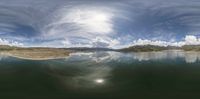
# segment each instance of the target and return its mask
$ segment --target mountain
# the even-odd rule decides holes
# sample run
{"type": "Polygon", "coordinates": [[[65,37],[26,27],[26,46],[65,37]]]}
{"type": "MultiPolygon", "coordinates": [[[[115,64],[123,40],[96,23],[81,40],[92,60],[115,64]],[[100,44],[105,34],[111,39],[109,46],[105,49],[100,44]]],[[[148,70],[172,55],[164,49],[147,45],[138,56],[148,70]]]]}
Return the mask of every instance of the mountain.
{"type": "Polygon", "coordinates": [[[200,45],[185,45],[181,47],[183,50],[188,51],[200,51],[200,45]]]}
{"type": "Polygon", "coordinates": [[[116,51],[114,49],[106,48],[96,48],[82,47],[74,47],[72,48],[65,48],[66,50],[77,51],[116,51]]]}
{"type": "Polygon", "coordinates": [[[155,51],[172,50],[177,50],[194,51],[200,51],[200,45],[185,45],[181,47],[169,46],[163,47],[165,46],[148,45],[139,45],[133,46],[126,48],[118,49],[102,48],[97,48],[81,47],[65,48],[52,48],[36,47],[31,47],[27,48],[21,47],[17,47],[6,45],[0,45],[0,51],[15,52],[13,51],[17,52],[17,51],[21,53],[26,52],[30,52],[45,53],[45,51],[50,53],[53,54],[54,52],[59,53],[59,51],[63,53],[65,53],[67,50],[67,54],[69,52],[83,52],[100,51],[110,51],[127,52],[142,52],[155,51]]]}
{"type": "Polygon", "coordinates": [[[170,50],[177,50],[192,51],[200,51],[200,45],[185,45],[181,47],[171,46],[165,46],[167,47],[162,46],[148,45],[140,45],[136,46],[133,46],[126,48],[119,49],[118,51],[125,52],[140,52],[155,51],[170,50]]]}
{"type": "Polygon", "coordinates": [[[125,52],[141,52],[154,51],[158,51],[167,50],[170,48],[166,47],[151,45],[136,45],[138,46],[133,46],[126,48],[119,49],[118,51],[125,52]]]}
{"type": "Polygon", "coordinates": [[[0,51],[5,51],[17,49],[18,47],[11,46],[7,45],[0,45],[0,51]]]}

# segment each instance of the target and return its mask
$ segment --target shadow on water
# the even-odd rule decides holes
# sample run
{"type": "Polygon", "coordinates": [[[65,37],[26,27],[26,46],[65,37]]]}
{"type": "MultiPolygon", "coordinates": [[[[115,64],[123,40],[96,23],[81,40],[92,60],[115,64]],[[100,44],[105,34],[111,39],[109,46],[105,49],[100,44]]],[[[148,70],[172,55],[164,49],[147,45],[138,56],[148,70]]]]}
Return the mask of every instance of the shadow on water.
{"type": "Polygon", "coordinates": [[[107,52],[97,52],[79,53],[75,53],[70,56],[63,59],[40,61],[24,60],[5,56],[1,56],[0,61],[0,97],[4,99],[106,99],[104,98],[111,99],[164,99],[191,98],[198,97],[200,92],[200,53],[196,52],[172,51],[166,51],[162,52],[151,52],[129,53],[107,52]]]}

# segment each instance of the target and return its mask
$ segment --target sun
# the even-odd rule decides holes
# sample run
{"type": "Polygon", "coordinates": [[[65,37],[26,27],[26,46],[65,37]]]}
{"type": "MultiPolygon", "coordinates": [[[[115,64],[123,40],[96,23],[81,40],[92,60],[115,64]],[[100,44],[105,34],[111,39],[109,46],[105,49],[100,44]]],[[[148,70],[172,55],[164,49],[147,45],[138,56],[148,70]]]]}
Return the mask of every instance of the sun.
{"type": "Polygon", "coordinates": [[[101,34],[111,33],[113,30],[112,18],[112,14],[105,11],[87,9],[74,9],[70,11],[69,11],[65,17],[64,17],[63,21],[68,23],[72,23],[78,26],[82,31],[90,33],[103,33],[101,34]]]}
{"type": "Polygon", "coordinates": [[[89,19],[95,22],[104,22],[109,21],[109,17],[104,13],[93,13],[95,12],[91,13],[91,19],[89,19]]]}

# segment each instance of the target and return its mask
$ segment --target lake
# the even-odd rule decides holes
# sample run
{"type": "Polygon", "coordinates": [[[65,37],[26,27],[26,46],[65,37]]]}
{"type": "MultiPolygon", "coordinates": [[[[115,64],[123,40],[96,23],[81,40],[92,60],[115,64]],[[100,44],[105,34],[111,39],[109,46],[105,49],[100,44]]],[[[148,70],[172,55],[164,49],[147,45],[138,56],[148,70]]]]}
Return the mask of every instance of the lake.
{"type": "Polygon", "coordinates": [[[0,55],[0,95],[1,99],[163,99],[194,98],[200,96],[200,52],[187,52],[176,50],[172,51],[152,52],[125,53],[104,51],[94,52],[86,52],[72,53],[70,56],[63,59],[46,60],[40,61],[28,60],[11,57],[2,55],[0,55]]]}

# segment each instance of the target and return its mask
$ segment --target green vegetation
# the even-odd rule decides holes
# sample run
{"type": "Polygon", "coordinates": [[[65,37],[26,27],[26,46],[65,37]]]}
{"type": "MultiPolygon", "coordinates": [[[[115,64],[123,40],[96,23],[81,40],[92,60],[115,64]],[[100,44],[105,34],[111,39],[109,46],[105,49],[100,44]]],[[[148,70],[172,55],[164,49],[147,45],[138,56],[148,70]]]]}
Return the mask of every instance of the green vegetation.
{"type": "Polygon", "coordinates": [[[119,51],[126,52],[141,52],[154,51],[159,51],[166,50],[169,48],[167,47],[158,46],[150,45],[137,45],[139,46],[134,46],[127,48],[120,49],[119,51]]]}
{"type": "Polygon", "coordinates": [[[200,45],[185,45],[181,47],[169,46],[164,47],[160,46],[150,45],[142,45],[138,46],[134,46],[127,48],[120,49],[119,51],[124,52],[143,52],[152,51],[156,51],[171,50],[177,50],[192,51],[200,51],[200,45]]]}
{"type": "Polygon", "coordinates": [[[6,45],[0,45],[0,51],[5,51],[17,49],[19,47],[15,47],[6,45]]]}
{"type": "Polygon", "coordinates": [[[182,46],[182,49],[186,51],[200,51],[200,45],[186,45],[182,46]]]}

